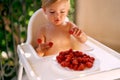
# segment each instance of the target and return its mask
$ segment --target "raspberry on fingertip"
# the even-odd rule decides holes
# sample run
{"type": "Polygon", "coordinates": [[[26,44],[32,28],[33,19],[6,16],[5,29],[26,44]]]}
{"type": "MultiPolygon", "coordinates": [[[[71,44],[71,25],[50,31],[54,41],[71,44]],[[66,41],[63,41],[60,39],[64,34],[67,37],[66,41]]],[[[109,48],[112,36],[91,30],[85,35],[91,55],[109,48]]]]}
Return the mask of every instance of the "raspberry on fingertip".
{"type": "Polygon", "coordinates": [[[53,42],[50,42],[48,43],[51,48],[53,46],[53,42]]]}
{"type": "Polygon", "coordinates": [[[71,30],[68,32],[71,34],[73,34],[73,31],[71,30]]]}
{"type": "Polygon", "coordinates": [[[39,37],[37,40],[37,41],[39,44],[43,42],[42,41],[39,37]]]}

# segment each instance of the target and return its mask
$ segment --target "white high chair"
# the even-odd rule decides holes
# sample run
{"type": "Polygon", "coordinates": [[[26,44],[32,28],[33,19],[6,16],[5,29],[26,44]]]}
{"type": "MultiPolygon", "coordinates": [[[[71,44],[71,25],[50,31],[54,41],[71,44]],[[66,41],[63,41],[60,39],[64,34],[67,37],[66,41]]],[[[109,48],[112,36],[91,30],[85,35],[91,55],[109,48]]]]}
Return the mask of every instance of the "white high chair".
{"type": "MultiPolygon", "coordinates": [[[[29,21],[27,33],[27,38],[26,42],[19,45],[18,46],[17,50],[19,57],[19,65],[20,63],[19,69],[18,80],[22,80],[23,68],[27,71],[26,71],[27,75],[32,75],[28,72],[30,71],[31,71],[30,68],[31,70],[30,66],[27,61],[24,55],[20,55],[25,53],[25,51],[28,53],[34,52],[34,54],[38,59],[38,57],[35,50],[33,49],[35,48],[33,48],[36,42],[34,42],[38,39],[37,38],[36,32],[39,32],[39,29],[42,25],[47,24],[48,21],[46,16],[43,11],[43,9],[40,9],[36,11],[32,16],[29,21]],[[24,49],[20,46],[25,44],[27,44],[26,48],[25,46],[24,49]],[[27,49],[31,49],[32,50],[27,50],[27,49]],[[26,64],[26,66],[22,65],[25,64],[26,64]],[[30,70],[28,71],[29,70],[28,69],[30,70]]],[[[70,20],[66,17],[65,21],[69,21],[70,20]]],[[[35,80],[38,80],[35,78],[34,76],[35,80]]],[[[30,79],[32,79],[31,77],[30,79]]]]}

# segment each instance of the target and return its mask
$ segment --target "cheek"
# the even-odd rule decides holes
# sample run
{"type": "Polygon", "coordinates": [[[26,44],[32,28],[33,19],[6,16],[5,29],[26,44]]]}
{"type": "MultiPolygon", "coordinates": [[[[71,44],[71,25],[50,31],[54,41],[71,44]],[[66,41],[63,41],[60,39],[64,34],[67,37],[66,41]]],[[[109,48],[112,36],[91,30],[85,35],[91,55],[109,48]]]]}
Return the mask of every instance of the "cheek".
{"type": "Polygon", "coordinates": [[[51,14],[47,14],[47,17],[50,19],[52,19],[53,16],[51,14]]]}
{"type": "Polygon", "coordinates": [[[54,19],[54,17],[50,15],[47,15],[48,19],[48,20],[52,22],[54,19]]]}
{"type": "Polygon", "coordinates": [[[65,18],[68,14],[68,11],[66,11],[63,15],[65,18]]]}
{"type": "Polygon", "coordinates": [[[63,19],[65,19],[67,16],[67,14],[65,14],[60,17],[63,19]]]}

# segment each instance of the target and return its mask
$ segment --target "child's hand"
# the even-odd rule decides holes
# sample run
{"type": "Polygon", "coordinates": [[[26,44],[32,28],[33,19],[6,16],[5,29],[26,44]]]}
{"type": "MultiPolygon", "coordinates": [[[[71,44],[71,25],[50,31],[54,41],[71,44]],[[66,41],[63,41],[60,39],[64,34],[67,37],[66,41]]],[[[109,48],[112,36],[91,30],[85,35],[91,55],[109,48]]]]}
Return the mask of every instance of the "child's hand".
{"type": "Polygon", "coordinates": [[[80,36],[82,32],[79,28],[75,27],[74,27],[68,32],[71,34],[76,37],[80,36]]]}
{"type": "Polygon", "coordinates": [[[45,52],[54,45],[53,44],[52,42],[44,43],[42,43],[42,41],[43,40],[39,39],[37,41],[39,45],[38,46],[36,49],[36,50],[39,55],[40,56],[44,56],[45,52]]]}
{"type": "Polygon", "coordinates": [[[53,43],[51,42],[47,42],[49,43],[41,43],[39,46],[44,53],[46,51],[53,46],[53,43]]]}
{"type": "Polygon", "coordinates": [[[83,31],[76,27],[74,27],[70,29],[69,33],[71,34],[82,43],[85,43],[87,39],[87,36],[83,31]]]}

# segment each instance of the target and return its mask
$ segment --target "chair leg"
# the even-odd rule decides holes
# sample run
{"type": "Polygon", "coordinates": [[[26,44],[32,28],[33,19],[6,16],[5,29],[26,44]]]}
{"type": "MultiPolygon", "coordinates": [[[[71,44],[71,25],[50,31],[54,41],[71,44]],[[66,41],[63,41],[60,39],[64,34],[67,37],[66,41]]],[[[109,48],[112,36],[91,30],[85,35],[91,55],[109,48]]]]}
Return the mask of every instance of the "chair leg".
{"type": "Polygon", "coordinates": [[[20,64],[19,69],[18,76],[18,80],[22,80],[23,70],[23,66],[21,62],[19,62],[19,66],[20,64]]]}

